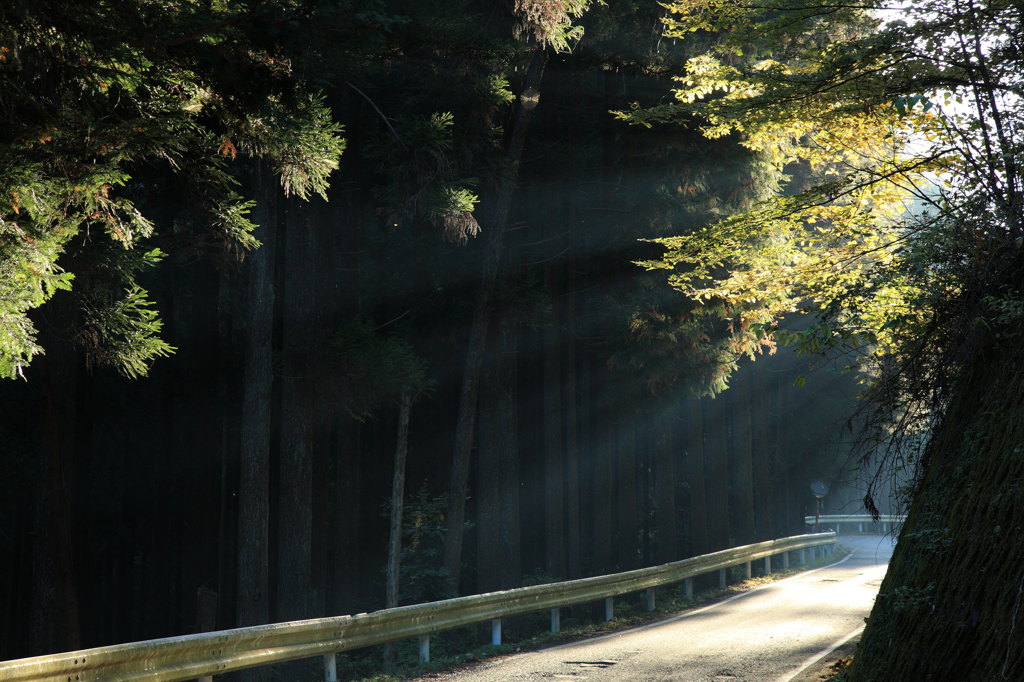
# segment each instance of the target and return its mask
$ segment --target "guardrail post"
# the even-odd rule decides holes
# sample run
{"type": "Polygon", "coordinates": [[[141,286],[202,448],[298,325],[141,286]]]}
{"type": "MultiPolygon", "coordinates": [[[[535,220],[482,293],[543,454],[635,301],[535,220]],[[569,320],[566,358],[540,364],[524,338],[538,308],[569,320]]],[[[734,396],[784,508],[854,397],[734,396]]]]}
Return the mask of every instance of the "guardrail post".
{"type": "Polygon", "coordinates": [[[500,645],[502,642],[502,622],[500,618],[491,620],[491,645],[500,645]]]}
{"type": "Polygon", "coordinates": [[[752,562],[749,561],[745,563],[745,578],[748,580],[752,578],[752,562]]]}
{"type": "Polygon", "coordinates": [[[863,533],[864,531],[864,524],[862,523],[858,523],[858,532],[863,533]]]}
{"type": "Polygon", "coordinates": [[[687,600],[692,600],[693,596],[693,583],[691,578],[686,578],[684,581],[684,593],[687,600]]]}
{"type": "Polygon", "coordinates": [[[655,611],[655,588],[648,588],[646,591],[646,608],[648,612],[655,611]]]}
{"type": "Polygon", "coordinates": [[[726,569],[719,569],[718,573],[719,575],[719,588],[724,590],[727,586],[726,569]]]}
{"type": "Polygon", "coordinates": [[[772,563],[771,556],[764,557],[764,563],[765,575],[770,575],[772,572],[772,563]]]}
{"type": "Polygon", "coordinates": [[[338,682],[337,673],[336,653],[331,653],[329,654],[325,654],[323,658],[324,666],[324,682],[338,682]]]}
{"type": "Polygon", "coordinates": [[[560,631],[560,607],[555,607],[550,609],[550,616],[551,624],[550,628],[552,633],[556,633],[560,631]]]}
{"type": "Polygon", "coordinates": [[[806,554],[805,549],[800,549],[799,552],[799,564],[802,564],[801,565],[806,563],[806,554]]]}
{"type": "Polygon", "coordinates": [[[614,608],[613,597],[607,597],[604,599],[605,621],[607,622],[613,620],[614,616],[614,608]]]}
{"type": "Polygon", "coordinates": [[[783,552],[783,566],[784,570],[788,570],[790,567],[790,557],[789,552],[783,552]]]}
{"type": "Polygon", "coordinates": [[[422,664],[430,661],[430,637],[428,633],[427,635],[419,635],[419,663],[422,664]]]}

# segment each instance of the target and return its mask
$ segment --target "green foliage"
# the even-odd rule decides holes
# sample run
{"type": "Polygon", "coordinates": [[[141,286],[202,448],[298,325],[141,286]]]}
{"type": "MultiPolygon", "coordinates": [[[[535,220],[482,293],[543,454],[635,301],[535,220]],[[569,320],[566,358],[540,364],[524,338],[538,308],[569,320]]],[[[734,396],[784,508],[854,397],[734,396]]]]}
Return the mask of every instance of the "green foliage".
{"type": "Polygon", "coordinates": [[[886,8],[874,3],[846,6],[778,0],[748,5],[710,0],[668,2],[667,37],[699,37],[709,45],[704,53],[691,58],[677,80],[676,103],[617,112],[618,117],[647,127],[670,121],[691,125],[695,120],[709,139],[733,134],[779,169],[808,168],[814,175],[814,186],[771,199],[704,229],[660,240],[665,255],[642,262],[646,268],[668,271],[670,284],[728,320],[738,347],[753,353],[764,339],[782,338],[809,352],[848,350],[871,378],[875,425],[898,438],[914,436],[933,419],[955,385],[955,368],[976,316],[1007,329],[1013,306],[979,307],[979,300],[1010,300],[1021,231],[1022,183],[1017,161],[1022,123],[1019,98],[1010,93],[1017,87],[1020,56],[1009,44],[1022,18],[1011,2],[993,2],[982,12],[972,6],[933,0],[904,8],[902,21],[881,21],[869,10],[886,8]],[[777,333],[784,317],[801,312],[818,314],[818,322],[797,331],[777,333]]]}
{"type": "Polygon", "coordinates": [[[1009,291],[1000,296],[989,296],[982,300],[981,304],[992,321],[997,338],[1007,337],[1011,338],[1018,337],[1024,333],[1024,300],[1009,291]]]}
{"type": "Polygon", "coordinates": [[[359,420],[365,420],[384,402],[397,401],[404,396],[416,397],[432,390],[433,382],[428,378],[425,364],[408,343],[397,337],[384,337],[377,334],[377,328],[366,320],[354,319],[341,326],[329,343],[328,371],[332,372],[341,387],[342,402],[350,415],[359,420]]]}
{"type": "Polygon", "coordinates": [[[663,400],[666,392],[682,388],[697,396],[714,396],[727,389],[729,377],[738,367],[740,357],[761,352],[775,353],[775,344],[768,330],[761,325],[751,325],[743,309],[724,310],[721,306],[696,306],[670,311],[666,308],[651,307],[636,309],[629,320],[629,343],[611,357],[610,364],[615,368],[625,363],[630,372],[641,378],[650,396],[656,400],[663,400]]]}
{"type": "MultiPolygon", "coordinates": [[[[695,395],[715,395],[726,389],[730,374],[737,369],[742,356],[775,351],[770,329],[755,315],[754,306],[747,301],[687,300],[664,288],[659,274],[637,275],[637,287],[626,293],[629,308],[620,312],[625,319],[623,334],[609,354],[609,365],[641,382],[646,400],[663,401],[668,392],[682,388],[695,395]]],[[[685,141],[675,141],[668,173],[650,186],[644,194],[628,198],[630,215],[635,217],[639,233],[648,237],[642,241],[657,244],[666,239],[660,235],[682,232],[701,234],[706,224],[746,208],[777,191],[783,176],[759,154],[738,149],[727,141],[702,143],[676,134],[669,138],[665,125],[646,133],[670,140],[681,137],[685,141]]],[[[647,243],[635,247],[630,254],[654,256],[656,251],[647,243]]]]}
{"type": "Polygon", "coordinates": [[[433,113],[425,119],[404,121],[399,124],[399,134],[384,136],[371,152],[378,162],[378,170],[388,178],[388,184],[377,187],[377,196],[385,206],[382,210],[390,227],[395,227],[418,216],[423,216],[438,230],[446,241],[462,244],[479,233],[480,227],[472,213],[479,198],[465,187],[475,183],[475,179],[460,177],[453,156],[454,142],[453,138],[454,116],[451,112],[433,113]]]}
{"type": "Polygon", "coordinates": [[[146,375],[152,360],[170,355],[175,349],[158,337],[163,325],[144,290],[136,286],[113,300],[97,298],[84,300],[82,304],[83,321],[76,339],[85,350],[87,363],[91,365],[105,365],[115,367],[126,377],[135,378],[146,375]]]}
{"type": "Polygon", "coordinates": [[[914,588],[903,585],[897,587],[884,596],[888,606],[896,612],[913,611],[929,605],[934,599],[935,586],[933,582],[921,588],[914,588]]]}
{"type": "Polygon", "coordinates": [[[413,604],[449,598],[457,594],[450,575],[441,567],[441,560],[444,535],[446,531],[445,514],[447,506],[447,496],[431,496],[424,485],[413,498],[405,501],[403,512],[403,540],[400,566],[401,576],[399,583],[401,587],[400,603],[413,604]]]}
{"type": "Polygon", "coordinates": [[[425,201],[430,222],[440,230],[446,241],[463,244],[480,232],[480,227],[473,215],[473,211],[479,198],[467,189],[449,185],[440,187],[438,191],[430,192],[425,201]]]}
{"type": "MultiPolygon", "coordinates": [[[[281,49],[282,37],[267,29],[291,3],[214,3],[203,7],[187,0],[163,3],[90,2],[72,7],[54,0],[8,6],[0,12],[0,190],[0,273],[4,274],[0,321],[0,375],[19,376],[41,350],[30,314],[75,280],[74,294],[86,326],[70,334],[85,342],[91,362],[111,364],[130,377],[144,374],[152,358],[169,353],[172,347],[159,340],[159,322],[131,267],[121,267],[119,250],[153,252],[146,242],[157,235],[158,224],[142,213],[140,201],[164,173],[175,177],[182,193],[178,198],[214,236],[243,248],[256,247],[247,213],[252,205],[237,193],[238,182],[227,170],[240,150],[270,159],[278,168],[285,191],[305,198],[311,192],[323,194],[328,173],[335,167],[344,144],[321,99],[305,93],[291,72],[291,56],[281,49]]],[[[155,264],[156,258],[140,258],[135,263],[155,264]]]]}
{"type": "MultiPolygon", "coordinates": [[[[333,122],[321,95],[302,93],[287,107],[275,98],[269,98],[261,110],[250,115],[238,124],[236,131],[242,149],[253,156],[266,157],[274,161],[285,195],[296,195],[306,200],[312,191],[326,200],[327,179],[330,173],[338,167],[338,159],[344,150],[345,142],[339,137],[343,130],[341,125],[333,122]]],[[[233,154],[230,137],[225,137],[221,147],[222,153],[233,154]]]]}
{"type": "Polygon", "coordinates": [[[583,34],[583,27],[572,24],[573,19],[582,16],[595,0],[514,0],[513,10],[517,17],[516,37],[529,37],[536,41],[543,47],[550,46],[555,52],[570,52],[571,44],[579,41],[583,34]]]}
{"type": "Polygon", "coordinates": [[[431,214],[440,214],[464,212],[472,212],[479,198],[467,189],[453,186],[446,186],[441,188],[439,195],[435,197],[430,210],[431,214]]]}
{"type": "Polygon", "coordinates": [[[950,528],[921,528],[920,530],[904,533],[902,539],[913,545],[919,561],[940,561],[947,557],[949,549],[952,543],[950,528]]]}
{"type": "Polygon", "coordinates": [[[65,272],[56,262],[66,240],[59,233],[42,230],[33,222],[6,220],[0,217],[0,376],[11,378],[23,375],[23,369],[42,349],[36,342],[36,330],[27,315],[28,311],[41,305],[58,291],[70,289],[73,274],[65,272]]]}
{"type": "Polygon", "coordinates": [[[498,104],[511,104],[515,99],[514,93],[511,91],[509,82],[506,76],[499,74],[490,74],[486,80],[486,93],[495,100],[498,104]]]}

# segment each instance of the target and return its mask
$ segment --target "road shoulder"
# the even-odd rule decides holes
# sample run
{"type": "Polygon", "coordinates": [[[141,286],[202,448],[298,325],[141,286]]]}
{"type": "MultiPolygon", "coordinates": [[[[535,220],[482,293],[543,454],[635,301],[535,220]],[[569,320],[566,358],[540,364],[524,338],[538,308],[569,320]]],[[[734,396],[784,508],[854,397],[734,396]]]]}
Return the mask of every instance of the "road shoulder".
{"type": "Polygon", "coordinates": [[[793,682],[820,682],[832,679],[840,669],[841,662],[848,661],[853,655],[860,640],[860,634],[858,636],[847,642],[825,656],[820,662],[813,665],[790,681],[793,682]]]}

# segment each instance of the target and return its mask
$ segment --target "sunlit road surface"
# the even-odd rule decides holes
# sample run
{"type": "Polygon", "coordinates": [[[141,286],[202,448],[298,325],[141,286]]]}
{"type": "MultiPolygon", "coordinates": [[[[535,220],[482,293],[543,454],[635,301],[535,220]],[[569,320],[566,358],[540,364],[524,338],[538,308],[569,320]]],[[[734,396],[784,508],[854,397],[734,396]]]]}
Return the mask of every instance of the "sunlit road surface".
{"type": "Polygon", "coordinates": [[[838,564],[797,575],[657,623],[610,635],[487,662],[470,669],[423,679],[469,682],[506,682],[514,680],[588,680],[632,682],[662,681],[703,682],[786,682],[803,676],[830,651],[860,633],[883,578],[893,548],[889,537],[867,536],[841,536],[838,542],[854,551],[838,564]]]}

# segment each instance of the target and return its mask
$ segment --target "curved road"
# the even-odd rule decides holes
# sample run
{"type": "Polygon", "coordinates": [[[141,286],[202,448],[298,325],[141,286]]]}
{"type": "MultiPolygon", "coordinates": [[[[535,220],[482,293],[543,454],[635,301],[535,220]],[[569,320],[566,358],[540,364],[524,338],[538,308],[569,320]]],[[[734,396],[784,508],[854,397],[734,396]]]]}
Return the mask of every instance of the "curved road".
{"type": "Polygon", "coordinates": [[[859,634],[869,613],[892,552],[892,541],[886,536],[845,536],[838,538],[853,554],[833,565],[797,575],[663,621],[606,636],[489,661],[469,669],[420,679],[456,682],[509,682],[517,680],[594,680],[604,682],[791,682],[835,648],[859,634]]]}

